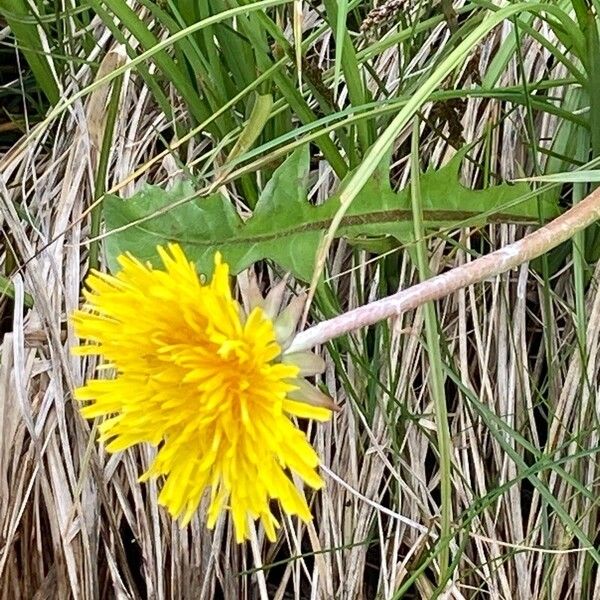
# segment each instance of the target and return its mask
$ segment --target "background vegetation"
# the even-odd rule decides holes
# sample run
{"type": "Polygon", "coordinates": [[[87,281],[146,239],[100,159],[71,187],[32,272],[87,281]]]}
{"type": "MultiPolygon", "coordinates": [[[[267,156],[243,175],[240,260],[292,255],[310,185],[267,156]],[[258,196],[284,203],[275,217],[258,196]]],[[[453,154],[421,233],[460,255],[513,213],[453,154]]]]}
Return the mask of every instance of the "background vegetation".
{"type": "Polygon", "coordinates": [[[0,376],[0,598],[297,598],[469,598],[600,598],[599,506],[600,228],[593,227],[538,261],[393,320],[335,341],[322,350],[329,366],[320,382],[343,409],[330,424],[310,427],[328,486],[311,498],[314,523],[286,522],[278,542],[236,546],[227,520],[210,533],[198,518],[182,530],[157,506],[156,483],[139,485],[136,478],[150,459],[150,448],[108,456],[94,441],[95,428],[80,417],[70,394],[95,365],[69,355],[74,339],[66,317],[79,305],[81,282],[90,267],[110,265],[115,252],[130,247],[148,251],[149,239],[183,235],[201,265],[207,252],[224,246],[238,271],[252,264],[265,289],[288,269],[295,275],[289,294],[314,279],[315,257],[326,230],[335,238],[311,309],[311,321],[332,316],[503,246],[584,197],[593,188],[600,151],[600,4],[597,0],[526,2],[475,1],[246,0],[0,0],[0,210],[2,274],[0,376]],[[501,182],[531,178],[511,188],[501,182]]]}

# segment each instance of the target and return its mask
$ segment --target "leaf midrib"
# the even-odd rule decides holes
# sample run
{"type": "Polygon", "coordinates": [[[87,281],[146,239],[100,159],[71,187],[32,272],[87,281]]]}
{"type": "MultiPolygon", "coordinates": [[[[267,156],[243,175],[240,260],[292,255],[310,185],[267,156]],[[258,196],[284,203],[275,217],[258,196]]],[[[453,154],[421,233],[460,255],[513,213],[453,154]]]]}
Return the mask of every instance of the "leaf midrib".
{"type": "MultiPolygon", "coordinates": [[[[327,229],[331,222],[332,218],[325,218],[271,232],[241,237],[212,238],[204,240],[179,238],[158,232],[138,224],[133,226],[149,234],[163,239],[167,238],[175,242],[197,247],[212,247],[216,244],[242,244],[273,241],[284,237],[304,234],[327,229]]],[[[478,211],[432,210],[423,210],[423,218],[425,222],[436,223],[457,221],[453,227],[460,228],[473,225],[473,221],[488,223],[537,224],[538,221],[526,216],[520,216],[508,213],[498,212],[485,215],[478,211]]],[[[411,209],[390,209],[383,211],[378,211],[357,215],[346,215],[342,221],[341,228],[345,228],[353,226],[396,222],[400,223],[409,221],[412,214],[411,209]]],[[[247,226],[251,221],[247,221],[242,227],[247,226]]]]}

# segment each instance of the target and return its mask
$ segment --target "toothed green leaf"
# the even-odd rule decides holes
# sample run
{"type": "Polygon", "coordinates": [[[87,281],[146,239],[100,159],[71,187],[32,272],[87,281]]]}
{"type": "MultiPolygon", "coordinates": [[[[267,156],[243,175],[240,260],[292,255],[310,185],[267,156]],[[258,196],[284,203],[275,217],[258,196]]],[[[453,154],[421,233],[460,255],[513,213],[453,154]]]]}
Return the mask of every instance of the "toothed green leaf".
{"type": "MultiPolygon", "coordinates": [[[[336,195],[318,207],[307,201],[309,166],[308,148],[302,148],[293,153],[277,170],[263,191],[251,217],[244,222],[229,201],[220,194],[195,199],[191,182],[180,183],[168,191],[149,185],[126,201],[112,195],[105,200],[104,209],[107,229],[112,232],[107,238],[107,251],[110,269],[116,268],[116,256],[127,251],[141,259],[157,263],[156,245],[179,242],[202,273],[209,274],[212,269],[214,252],[220,250],[235,275],[258,260],[269,259],[302,280],[310,281],[318,245],[339,207],[339,199],[336,195]]],[[[424,173],[421,178],[425,225],[429,229],[444,229],[487,224],[492,221],[537,223],[540,215],[536,199],[521,200],[530,192],[526,183],[504,184],[483,190],[470,190],[459,184],[458,173],[464,150],[442,168],[424,173]]],[[[347,212],[336,235],[359,242],[373,238],[379,241],[386,235],[402,243],[410,242],[412,231],[409,188],[394,193],[389,182],[387,165],[382,165],[359,193],[347,212]]],[[[541,211],[545,220],[559,213],[556,205],[544,205],[541,211]]]]}

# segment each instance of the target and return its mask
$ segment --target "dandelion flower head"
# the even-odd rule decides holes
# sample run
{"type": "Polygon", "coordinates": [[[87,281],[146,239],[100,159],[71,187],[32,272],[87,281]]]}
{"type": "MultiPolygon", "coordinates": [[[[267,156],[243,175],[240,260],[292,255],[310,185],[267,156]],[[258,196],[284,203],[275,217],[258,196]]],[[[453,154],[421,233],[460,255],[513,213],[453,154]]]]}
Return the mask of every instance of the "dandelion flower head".
{"type": "Polygon", "coordinates": [[[320,359],[309,353],[285,355],[283,346],[290,333],[289,323],[280,324],[272,308],[278,302],[260,302],[246,314],[231,294],[228,267],[217,254],[211,283],[203,284],[195,268],[177,244],[157,248],[164,268],[153,268],[128,254],[119,257],[120,270],[114,276],[95,271],[87,278],[86,306],[72,316],[77,336],[89,342],[75,349],[82,355],[100,354],[104,359],[97,377],[76,390],[76,398],[85,403],[82,412],[86,418],[106,417],[98,428],[108,451],[116,452],[144,442],[159,447],[155,459],[141,479],[165,476],[158,501],[183,524],[189,522],[205,499],[207,525],[212,528],[221,514],[230,511],[238,543],[249,537],[252,520],[260,519],[269,540],[274,540],[278,522],[272,511],[273,500],[278,501],[282,511],[308,522],[312,518],[303,491],[293,482],[293,474],[315,490],[323,485],[317,470],[319,458],[293,417],[326,420],[332,415],[327,398],[303,379],[320,369],[320,359]]]}

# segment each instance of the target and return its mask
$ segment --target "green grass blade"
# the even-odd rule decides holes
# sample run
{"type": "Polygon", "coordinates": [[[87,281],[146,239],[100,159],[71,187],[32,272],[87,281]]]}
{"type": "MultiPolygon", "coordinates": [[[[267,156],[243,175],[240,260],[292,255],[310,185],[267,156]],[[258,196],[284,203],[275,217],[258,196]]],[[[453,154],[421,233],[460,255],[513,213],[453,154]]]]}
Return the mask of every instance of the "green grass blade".
{"type": "MultiPolygon", "coordinates": [[[[23,53],[41,89],[52,104],[57,104],[60,99],[60,93],[54,70],[51,66],[51,58],[42,42],[40,29],[37,22],[24,18],[32,16],[31,6],[24,0],[1,0],[0,5],[0,12],[5,18],[14,36],[18,47],[23,53]]],[[[39,15],[35,15],[36,21],[39,15]]]]}
{"type": "MultiPolygon", "coordinates": [[[[440,336],[438,320],[434,303],[430,302],[424,306],[427,353],[429,360],[428,386],[434,406],[440,470],[440,492],[441,496],[440,537],[445,540],[450,540],[453,516],[452,501],[452,444],[448,421],[448,416],[444,386],[445,376],[443,370],[440,346],[440,336]]],[[[420,280],[422,281],[431,277],[427,255],[423,217],[423,201],[421,193],[419,150],[419,120],[415,119],[412,136],[411,155],[411,197],[413,221],[413,229],[415,237],[414,253],[420,280]]],[[[450,558],[448,544],[443,544],[439,550],[439,578],[443,583],[449,576],[448,571],[450,558]]]]}

